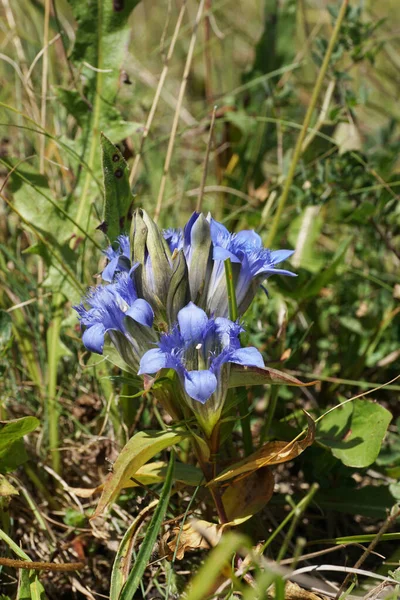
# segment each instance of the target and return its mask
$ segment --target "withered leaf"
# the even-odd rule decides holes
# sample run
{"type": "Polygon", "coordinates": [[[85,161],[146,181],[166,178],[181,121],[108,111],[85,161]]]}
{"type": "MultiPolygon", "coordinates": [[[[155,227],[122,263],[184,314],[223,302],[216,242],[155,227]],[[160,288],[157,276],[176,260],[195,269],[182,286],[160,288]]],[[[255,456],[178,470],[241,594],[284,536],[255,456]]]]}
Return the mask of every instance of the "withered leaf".
{"type": "Polygon", "coordinates": [[[230,522],[236,525],[250,518],[264,507],[268,503],[272,496],[274,488],[274,477],[269,467],[265,467],[253,472],[245,479],[241,479],[231,482],[229,486],[223,494],[222,499],[226,514],[230,522]]]}
{"type": "Polygon", "coordinates": [[[313,443],[315,436],[315,424],[311,416],[304,410],[307,419],[308,427],[305,437],[299,440],[296,438],[290,442],[278,441],[268,442],[258,450],[244,459],[230,466],[213,480],[209,484],[219,483],[242,475],[246,476],[251,473],[263,467],[279,464],[292,460],[298,456],[309,446],[313,443]]]}
{"type": "Polygon", "coordinates": [[[180,527],[176,527],[165,535],[163,539],[163,545],[162,549],[168,560],[172,560],[175,554],[176,559],[181,560],[184,556],[186,551],[190,551],[200,549],[208,549],[217,545],[220,540],[222,533],[222,529],[220,525],[197,519],[192,519],[180,527]]]}

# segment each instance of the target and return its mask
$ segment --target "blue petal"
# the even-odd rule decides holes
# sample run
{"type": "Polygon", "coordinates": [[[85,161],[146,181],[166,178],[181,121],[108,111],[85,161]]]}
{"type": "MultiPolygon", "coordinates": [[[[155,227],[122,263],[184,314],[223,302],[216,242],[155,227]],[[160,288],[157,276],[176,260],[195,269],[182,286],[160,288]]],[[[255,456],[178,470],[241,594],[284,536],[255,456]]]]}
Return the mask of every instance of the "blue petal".
{"type": "Polygon", "coordinates": [[[285,250],[281,250],[271,251],[271,259],[273,263],[273,264],[277,264],[285,260],[291,256],[294,252],[294,250],[285,250]]]}
{"type": "Polygon", "coordinates": [[[247,347],[245,348],[241,348],[229,354],[228,360],[225,362],[230,362],[244,366],[265,368],[263,357],[255,347],[247,347]]]}
{"type": "Polygon", "coordinates": [[[130,238],[126,235],[119,235],[118,240],[122,254],[122,255],[130,260],[131,258],[130,238]]]}
{"type": "Polygon", "coordinates": [[[205,312],[194,304],[192,301],[187,306],[180,310],[177,316],[181,334],[185,343],[194,343],[201,339],[202,334],[206,327],[208,322],[208,318],[205,312]]]}
{"type": "Polygon", "coordinates": [[[277,274],[295,277],[297,277],[297,274],[287,270],[282,269],[278,269],[270,267],[262,268],[262,267],[253,275],[263,275],[268,276],[277,274]]]}
{"type": "Polygon", "coordinates": [[[152,308],[146,300],[142,299],[136,299],[132,305],[125,314],[133,319],[140,324],[148,327],[152,327],[154,318],[154,313],[152,308]]]}
{"type": "Polygon", "coordinates": [[[239,258],[234,254],[228,250],[220,246],[214,246],[213,253],[213,259],[216,260],[225,260],[229,258],[232,262],[236,263],[240,263],[241,262],[239,258]]]}
{"type": "Polygon", "coordinates": [[[191,232],[194,225],[198,218],[200,213],[194,211],[184,228],[183,234],[185,247],[190,246],[191,242],[191,232]]]}
{"type": "Polygon", "coordinates": [[[217,317],[215,320],[216,330],[219,337],[221,343],[223,347],[240,347],[240,343],[238,337],[240,333],[244,331],[244,330],[239,323],[234,322],[227,318],[217,317]]]}
{"type": "Polygon", "coordinates": [[[140,364],[138,374],[150,374],[157,373],[161,369],[167,366],[168,359],[168,355],[157,348],[148,351],[141,357],[140,364]]]}
{"type": "Polygon", "coordinates": [[[247,245],[257,249],[262,247],[262,240],[260,236],[253,230],[244,230],[237,233],[235,237],[235,241],[236,241],[241,245],[247,245]]]}
{"type": "Polygon", "coordinates": [[[107,282],[112,282],[116,270],[118,265],[119,257],[118,255],[111,260],[103,271],[102,274],[102,279],[107,282]]]}
{"type": "Polygon", "coordinates": [[[217,389],[217,378],[210,370],[202,370],[200,371],[191,371],[186,373],[184,383],[185,390],[190,397],[204,404],[217,389]]]}
{"type": "Polygon", "coordinates": [[[211,234],[211,238],[214,244],[229,240],[231,236],[229,232],[225,227],[225,226],[211,218],[210,227],[211,234]]]}
{"type": "Polygon", "coordinates": [[[98,323],[88,328],[84,331],[82,338],[83,343],[87,349],[91,351],[99,354],[103,353],[104,342],[105,328],[102,323],[98,323]]]}

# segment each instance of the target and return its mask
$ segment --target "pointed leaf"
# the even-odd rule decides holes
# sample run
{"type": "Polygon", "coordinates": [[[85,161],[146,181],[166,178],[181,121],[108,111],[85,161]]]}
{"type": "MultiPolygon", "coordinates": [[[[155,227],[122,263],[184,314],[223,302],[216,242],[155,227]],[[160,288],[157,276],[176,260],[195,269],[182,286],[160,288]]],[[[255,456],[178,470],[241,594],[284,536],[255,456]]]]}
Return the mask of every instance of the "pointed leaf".
{"type": "Polygon", "coordinates": [[[262,385],[268,384],[270,385],[277,384],[293,386],[307,386],[314,385],[315,381],[304,383],[295,377],[276,369],[269,368],[249,367],[233,364],[232,363],[230,371],[229,387],[231,388],[243,386],[262,385]]]}
{"type": "Polygon", "coordinates": [[[125,446],[118,457],[110,474],[105,482],[102,494],[95,512],[92,518],[99,516],[116,498],[128,479],[135,475],[140,468],[158,453],[166,448],[178,443],[188,435],[189,433],[177,430],[173,431],[156,432],[144,431],[138,433],[131,438],[125,446]]]}
{"type": "Polygon", "coordinates": [[[8,450],[10,445],[36,429],[40,423],[36,417],[30,416],[5,422],[0,422],[0,456],[8,450]]]}
{"type": "MultiPolygon", "coordinates": [[[[146,486],[157,483],[161,483],[165,480],[168,464],[164,461],[156,461],[142,466],[134,476],[134,481],[129,477],[125,482],[123,487],[127,488],[142,485],[146,486]]],[[[203,473],[193,465],[180,463],[177,462],[174,468],[173,481],[195,487],[201,484],[204,479],[203,473]]]]}

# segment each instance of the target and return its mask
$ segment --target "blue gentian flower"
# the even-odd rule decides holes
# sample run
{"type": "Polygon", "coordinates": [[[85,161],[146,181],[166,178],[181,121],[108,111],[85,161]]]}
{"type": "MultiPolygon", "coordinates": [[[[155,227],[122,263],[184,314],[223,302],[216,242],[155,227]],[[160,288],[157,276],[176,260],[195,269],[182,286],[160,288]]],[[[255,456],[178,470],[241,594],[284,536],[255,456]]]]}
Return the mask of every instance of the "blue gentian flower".
{"type": "Polygon", "coordinates": [[[129,272],[131,268],[131,254],[130,241],[128,235],[120,235],[113,246],[109,246],[104,252],[109,261],[102,273],[102,279],[107,282],[112,282],[116,274],[120,272],[129,272]]]}
{"type": "Polygon", "coordinates": [[[150,304],[137,296],[133,280],[128,273],[122,272],[117,277],[114,283],[107,285],[101,285],[92,289],[80,305],[74,307],[78,314],[80,322],[84,329],[82,340],[87,349],[98,354],[103,354],[106,333],[107,333],[121,355],[133,369],[137,368],[141,357],[156,339],[151,329],[153,324],[154,314],[150,304]]]}
{"type": "Polygon", "coordinates": [[[150,349],[141,357],[139,374],[154,374],[163,369],[172,369],[176,371],[182,384],[186,401],[195,414],[206,433],[210,434],[221,413],[228,389],[229,363],[264,368],[264,363],[261,355],[255,347],[244,348],[240,346],[239,335],[243,330],[239,324],[222,317],[209,318],[203,310],[190,301],[187,306],[180,310],[177,317],[177,323],[170,332],[162,335],[157,348],[150,349]]]}
{"type": "MultiPolygon", "coordinates": [[[[263,247],[261,237],[251,229],[232,234],[220,223],[211,218],[195,212],[191,216],[184,229],[168,229],[161,231],[167,247],[165,252],[155,232],[157,227],[143,210],[143,217],[152,232],[152,240],[158,240],[148,247],[151,251],[142,251],[140,242],[133,244],[133,260],[138,260],[142,265],[134,275],[139,292],[151,305],[162,321],[167,317],[170,324],[175,320],[177,312],[189,299],[213,316],[227,317],[229,313],[224,262],[227,258],[231,259],[235,283],[236,299],[239,315],[243,315],[251,303],[260,285],[270,276],[276,274],[296,276],[290,271],[276,267],[293,254],[293,250],[283,250],[271,251],[263,247]],[[182,281],[188,279],[189,292],[181,290],[178,297],[175,290],[171,290],[171,282],[180,278],[173,276],[179,261],[181,265],[182,281]],[[184,273],[183,261],[187,266],[187,277],[184,273]],[[174,309],[168,309],[172,301],[174,297],[174,309]]],[[[131,265],[131,246],[128,236],[119,236],[117,249],[110,247],[105,252],[110,261],[103,273],[103,280],[112,281],[119,272],[129,272],[131,265]]],[[[142,231],[143,223],[138,215],[138,231],[142,231]]]]}
{"type": "Polygon", "coordinates": [[[213,247],[214,266],[208,291],[207,308],[212,314],[227,316],[228,312],[228,303],[224,262],[228,257],[231,261],[236,280],[235,285],[237,306],[239,315],[244,314],[254,298],[258,286],[271,275],[278,274],[292,276],[297,276],[289,270],[276,268],[276,265],[290,257],[294,251],[290,250],[283,250],[271,251],[263,247],[261,237],[252,230],[245,230],[232,234],[220,223],[209,217],[213,247]]]}

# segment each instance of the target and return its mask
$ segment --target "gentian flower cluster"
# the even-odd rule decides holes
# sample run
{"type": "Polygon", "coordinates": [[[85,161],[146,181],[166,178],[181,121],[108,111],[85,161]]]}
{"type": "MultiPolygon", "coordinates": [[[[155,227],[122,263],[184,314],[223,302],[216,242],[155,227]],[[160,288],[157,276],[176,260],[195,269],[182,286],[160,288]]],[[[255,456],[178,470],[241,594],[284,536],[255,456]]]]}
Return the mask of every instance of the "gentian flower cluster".
{"type": "MultiPolygon", "coordinates": [[[[159,374],[172,373],[174,384],[167,406],[175,404],[172,416],[193,414],[208,437],[221,415],[227,394],[231,363],[244,367],[264,368],[262,356],[256,348],[241,348],[239,336],[243,329],[239,322],[229,320],[228,297],[224,261],[230,259],[234,275],[236,300],[240,319],[253,300],[258,288],[270,275],[279,274],[293,276],[292,272],[275,267],[293,253],[289,250],[271,251],[263,247],[260,236],[253,231],[230,232],[210,216],[194,213],[183,229],[169,229],[161,231],[144,210],[138,210],[134,214],[130,236],[122,235],[105,252],[108,263],[102,274],[105,284],[92,289],[81,304],[75,307],[83,330],[83,342],[87,349],[98,354],[106,353],[111,344],[125,363],[126,369],[138,375],[151,376],[159,379],[159,374]]],[[[165,389],[159,396],[165,399],[165,389]]]]}

